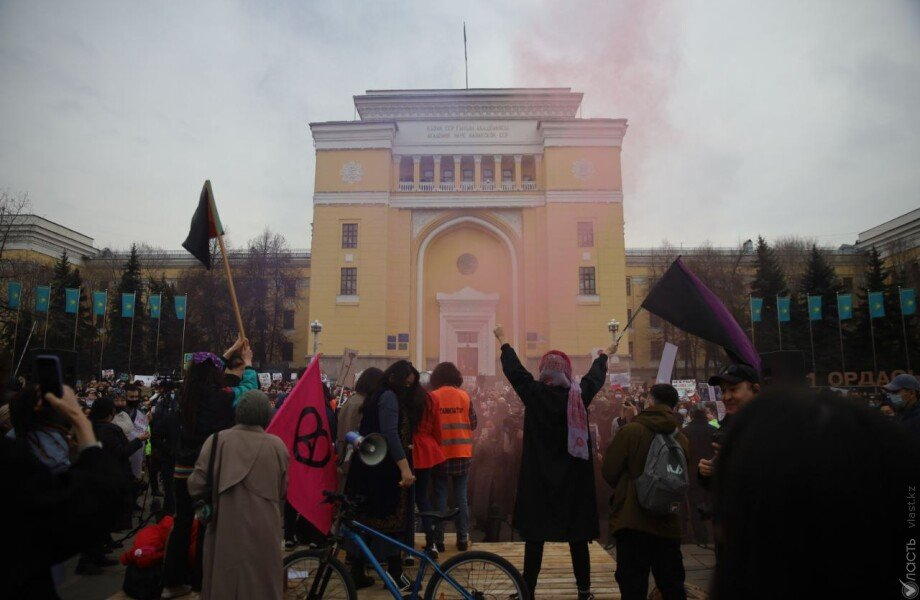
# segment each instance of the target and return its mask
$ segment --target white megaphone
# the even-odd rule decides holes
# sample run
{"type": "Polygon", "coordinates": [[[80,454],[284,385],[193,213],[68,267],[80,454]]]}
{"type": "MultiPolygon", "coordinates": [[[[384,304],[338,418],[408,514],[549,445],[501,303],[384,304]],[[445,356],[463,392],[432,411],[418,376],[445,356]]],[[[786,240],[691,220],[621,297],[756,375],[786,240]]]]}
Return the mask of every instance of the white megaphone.
{"type": "Polygon", "coordinates": [[[373,433],[366,436],[361,436],[357,431],[347,432],[345,438],[347,448],[344,462],[348,462],[354,450],[358,450],[358,455],[361,461],[369,466],[375,466],[383,461],[386,456],[388,448],[386,440],[380,433],[373,433]]]}

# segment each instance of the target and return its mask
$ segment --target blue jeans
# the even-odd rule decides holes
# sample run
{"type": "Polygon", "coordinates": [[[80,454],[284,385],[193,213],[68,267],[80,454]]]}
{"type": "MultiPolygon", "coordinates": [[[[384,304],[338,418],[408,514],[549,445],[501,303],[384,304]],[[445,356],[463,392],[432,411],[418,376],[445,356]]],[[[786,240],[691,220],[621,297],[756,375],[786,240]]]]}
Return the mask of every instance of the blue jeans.
{"type": "MultiPolygon", "coordinates": [[[[447,511],[448,477],[452,480],[454,496],[460,510],[455,522],[458,541],[468,539],[469,535],[469,524],[468,483],[469,475],[453,476],[444,476],[435,474],[434,479],[435,499],[438,511],[447,511]]],[[[443,543],[444,537],[443,527],[439,527],[436,533],[436,542],[443,543]]]]}

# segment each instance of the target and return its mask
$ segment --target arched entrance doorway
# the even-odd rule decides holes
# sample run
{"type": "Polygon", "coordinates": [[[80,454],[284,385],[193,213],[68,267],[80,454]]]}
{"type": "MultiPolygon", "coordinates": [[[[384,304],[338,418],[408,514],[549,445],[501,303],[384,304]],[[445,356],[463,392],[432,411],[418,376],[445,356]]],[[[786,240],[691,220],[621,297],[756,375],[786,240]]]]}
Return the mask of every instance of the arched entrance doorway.
{"type": "Polygon", "coordinates": [[[514,245],[505,233],[493,224],[479,217],[465,216],[444,223],[427,234],[419,248],[417,294],[417,337],[416,360],[420,368],[430,369],[440,361],[455,362],[467,376],[496,374],[496,348],[490,332],[497,323],[504,323],[516,344],[518,332],[517,287],[517,258],[514,245]]]}

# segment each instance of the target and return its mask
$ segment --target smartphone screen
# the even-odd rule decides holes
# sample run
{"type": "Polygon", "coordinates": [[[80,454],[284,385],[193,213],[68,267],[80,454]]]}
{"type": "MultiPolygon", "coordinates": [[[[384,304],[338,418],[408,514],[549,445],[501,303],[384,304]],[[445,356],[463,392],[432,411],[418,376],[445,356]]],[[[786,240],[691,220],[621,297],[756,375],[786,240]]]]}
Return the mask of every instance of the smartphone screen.
{"type": "Polygon", "coordinates": [[[59,397],[63,396],[62,382],[63,380],[61,362],[57,356],[49,355],[39,355],[35,358],[33,374],[40,386],[42,394],[51,393],[59,397]]]}

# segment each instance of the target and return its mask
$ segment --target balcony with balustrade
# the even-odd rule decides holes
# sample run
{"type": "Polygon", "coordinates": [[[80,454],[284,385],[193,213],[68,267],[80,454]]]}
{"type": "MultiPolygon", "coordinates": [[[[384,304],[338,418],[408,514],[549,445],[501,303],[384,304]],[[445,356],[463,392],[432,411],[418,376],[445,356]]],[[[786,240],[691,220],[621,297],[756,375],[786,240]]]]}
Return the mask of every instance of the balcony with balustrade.
{"type": "Polygon", "coordinates": [[[395,179],[394,192],[409,193],[494,192],[532,192],[542,189],[542,155],[536,155],[417,155],[409,156],[393,155],[393,163],[395,179]]]}

